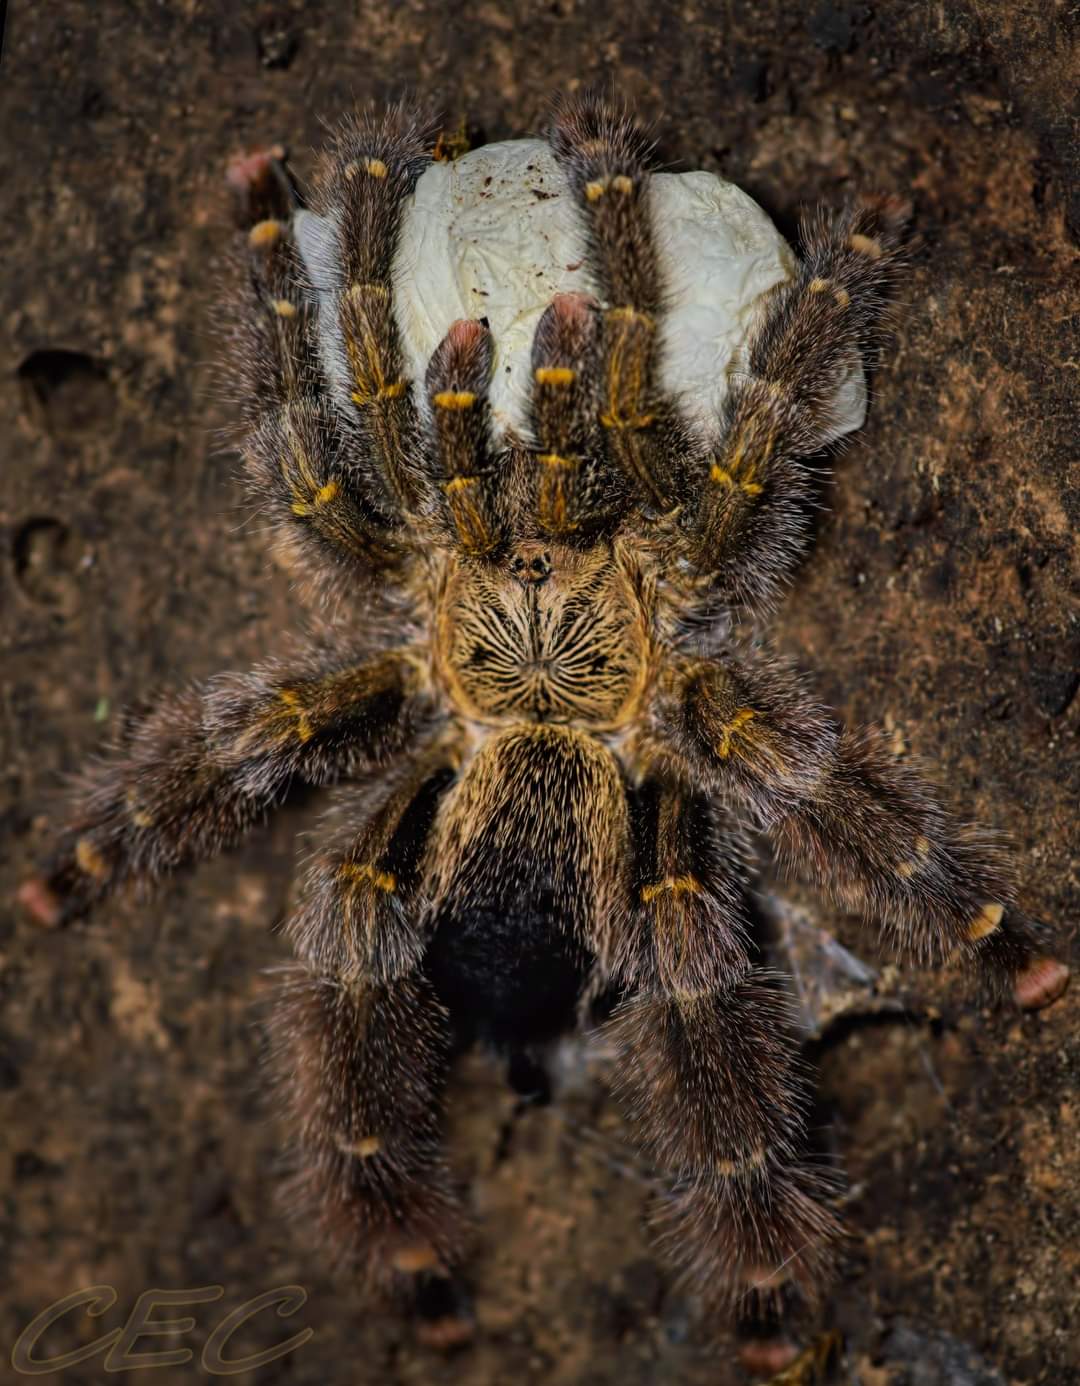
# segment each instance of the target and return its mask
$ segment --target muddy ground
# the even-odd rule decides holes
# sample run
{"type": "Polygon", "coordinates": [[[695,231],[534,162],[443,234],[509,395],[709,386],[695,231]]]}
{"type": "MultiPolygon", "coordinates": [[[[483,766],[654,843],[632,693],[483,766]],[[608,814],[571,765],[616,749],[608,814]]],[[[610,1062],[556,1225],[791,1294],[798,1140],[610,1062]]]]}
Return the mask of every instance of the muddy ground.
{"type": "MultiPolygon", "coordinates": [[[[454,1154],[478,1215],[476,1344],[449,1362],[417,1346],[404,1323],[371,1312],[272,1209],[279,1132],[258,1100],[259,1003],[286,948],[277,932],[316,801],[291,806],[241,850],[171,885],[151,907],[117,902],[70,931],[41,930],[5,903],[49,837],[50,793],[146,689],[253,662],[299,614],[285,575],[269,566],[213,431],[225,417],[210,388],[212,268],[227,219],[221,168],[234,151],[282,139],[303,174],[323,122],[354,101],[434,86],[476,135],[493,140],[536,130],[553,88],[611,79],[659,120],[665,155],[678,166],[722,171],[753,194],[791,235],[800,203],[875,186],[913,198],[916,238],[895,333],[884,352],[867,429],[839,460],[814,555],[778,618],[778,636],[849,719],[886,721],[899,752],[928,758],[956,806],[1014,836],[1027,908],[1060,925],[1067,955],[1080,902],[1077,861],[1080,475],[1076,463],[1078,240],[1075,12],[1025,0],[893,3],[482,4],[472,8],[349,0],[245,6],[225,0],[54,0],[46,7],[13,0],[3,61],[0,552],[0,868],[0,1221],[3,1348],[51,1302],[91,1284],[114,1287],[118,1303],[96,1320],[76,1313],[38,1347],[54,1354],[117,1326],[143,1290],[222,1286],[218,1303],[156,1313],[194,1315],[194,1363],[156,1369],[158,1382],[195,1380],[201,1346],[226,1312],[279,1285],[302,1285],[308,1300],[290,1319],[257,1318],[231,1348],[257,1352],[306,1327],[310,1341],[241,1378],[260,1383],[738,1383],[731,1336],[707,1347],[643,1233],[650,1173],[633,1158],[598,1057],[552,1107],[520,1109],[494,1066],[470,1060],[453,1089],[454,1154]]],[[[850,1257],[819,1324],[847,1335],[842,1379],[868,1386],[1061,1382],[1080,1380],[1079,988],[1040,1016],[982,1009],[958,977],[906,969],[879,984],[903,1009],[839,1026],[820,1048],[821,1103],[849,1172],[850,1257]]],[[[865,958],[877,957],[869,933],[821,908],[818,917],[865,958]]],[[[104,1379],[100,1355],[47,1378],[74,1384],[104,1379]]]]}

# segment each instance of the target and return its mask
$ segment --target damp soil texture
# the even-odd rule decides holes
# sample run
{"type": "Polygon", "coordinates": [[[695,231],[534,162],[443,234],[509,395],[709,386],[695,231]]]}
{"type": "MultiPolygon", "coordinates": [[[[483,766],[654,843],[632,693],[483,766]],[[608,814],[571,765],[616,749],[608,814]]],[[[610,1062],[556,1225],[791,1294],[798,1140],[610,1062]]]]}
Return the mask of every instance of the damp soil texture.
{"type": "MultiPolygon", "coordinates": [[[[44,930],[13,910],[12,893],[48,842],[56,787],[150,690],[257,661],[301,615],[286,575],[270,565],[218,437],[229,413],[213,390],[214,263],[229,229],[222,169],[234,153],[282,141],[305,176],[324,123],[352,104],[416,89],[439,92],[451,122],[488,141],[536,131],[554,89],[613,82],[655,120],[671,165],[720,171],[749,191],[793,238],[800,205],[876,188],[912,199],[914,238],[895,323],[880,353],[868,426],[836,462],[814,550],[776,621],[776,637],[847,719],[885,723],[900,755],[923,758],[959,810],[1012,835],[1027,909],[1057,924],[1066,957],[1080,909],[1077,869],[1080,475],[1077,468],[1077,13],[1068,6],[1012,0],[933,3],[486,3],[461,8],[407,0],[284,0],[280,2],[12,0],[0,85],[4,266],[0,281],[0,997],[0,1337],[5,1365],[17,1333],[50,1304],[87,1286],[105,1286],[97,1318],[77,1309],[40,1339],[39,1357],[88,1346],[123,1323],[142,1292],[221,1288],[213,1302],[153,1310],[195,1325],[131,1351],[194,1350],[193,1360],[155,1369],[162,1383],[207,1377],[200,1352],[228,1313],[285,1284],[307,1292],[294,1314],[256,1316],[227,1345],[239,1357],[312,1329],[298,1348],[240,1376],[268,1383],[680,1383],[719,1386],[746,1380],[723,1324],[710,1344],[645,1235],[651,1181],[611,1098],[603,1055],[563,1054],[561,1094],[547,1107],[519,1103],[496,1064],[470,1058],[454,1078],[449,1115],[455,1162],[476,1214],[474,1343],[448,1359],[418,1345],[407,1322],[371,1309],[273,1205],[282,1133],[260,1098],[261,1006],[286,951],[279,929],[319,799],[292,804],[240,850],[172,883],[149,905],[120,900],[68,930],[44,930]]],[[[1041,1015],[984,1008],[956,973],[891,967],[867,930],[807,899],[813,919],[876,969],[876,982],[816,1046],[821,1120],[848,1173],[845,1268],[811,1332],[841,1330],[847,1347],[837,1379],[874,1386],[1080,1381],[1080,1037],[1080,987],[1041,1015]]],[[[103,1351],[48,1377],[71,1384],[104,1380],[103,1351]]]]}

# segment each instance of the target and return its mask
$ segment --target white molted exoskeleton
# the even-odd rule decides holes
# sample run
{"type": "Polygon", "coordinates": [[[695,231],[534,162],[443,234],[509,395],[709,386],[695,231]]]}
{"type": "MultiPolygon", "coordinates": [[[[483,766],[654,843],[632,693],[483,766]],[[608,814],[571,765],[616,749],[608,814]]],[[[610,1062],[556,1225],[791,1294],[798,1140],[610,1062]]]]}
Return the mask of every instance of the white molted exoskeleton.
{"type": "MultiPolygon", "coordinates": [[[[452,162],[433,162],[421,176],[403,214],[395,265],[395,308],[408,375],[421,383],[429,359],[455,319],[486,319],[494,339],[495,363],[489,394],[495,427],[527,439],[526,406],[531,346],[538,321],[556,293],[579,291],[603,299],[586,258],[579,212],[570,198],[565,176],[546,142],[528,139],[485,145],[452,162]]],[[[718,414],[732,373],[744,366],[744,346],[760,318],[767,293],[794,276],[795,256],[767,215],[742,189],[712,173],[700,172],[652,175],[650,187],[660,257],[668,293],[660,383],[677,400],[688,423],[703,427],[718,414]]],[[[296,240],[308,274],[324,302],[343,288],[331,220],[305,210],[295,213],[296,240]]],[[[836,395],[833,440],[862,427],[867,409],[862,362],[855,362],[836,395]]],[[[329,308],[320,316],[320,336],[326,370],[346,406],[350,391],[336,316],[329,308]]],[[[414,391],[417,406],[425,411],[423,391],[414,391]]]]}

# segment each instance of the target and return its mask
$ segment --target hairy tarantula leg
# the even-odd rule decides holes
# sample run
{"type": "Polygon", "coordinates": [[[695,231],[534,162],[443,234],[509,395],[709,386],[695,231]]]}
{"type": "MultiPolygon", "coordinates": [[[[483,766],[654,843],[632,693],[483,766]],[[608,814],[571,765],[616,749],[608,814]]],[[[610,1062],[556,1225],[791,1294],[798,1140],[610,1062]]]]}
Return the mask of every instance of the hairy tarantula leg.
{"type": "Polygon", "coordinates": [[[454,322],[431,358],[426,375],[426,385],[441,476],[441,485],[460,547],[467,555],[477,557],[491,553],[504,537],[496,511],[496,464],[491,445],[490,412],[487,395],[493,360],[493,343],[487,327],[478,321],[460,320],[454,322]]]}
{"type": "Polygon", "coordinates": [[[720,838],[713,808],[704,797],[648,775],[630,797],[635,850],[632,909],[624,926],[612,930],[612,953],[603,961],[620,983],[633,991],[643,988],[669,995],[693,995],[736,983],[749,971],[748,936],[743,902],[746,868],[737,844],[720,838]]]}
{"type": "Polygon", "coordinates": [[[836,436],[838,395],[872,341],[896,277],[906,209],[898,201],[863,202],[836,213],[818,212],[802,223],[804,258],[792,282],[774,290],[750,344],[748,373],[734,378],[723,408],[719,435],[692,507],[686,540],[688,555],[695,567],[719,581],[721,595],[732,604],[767,602],[788,576],[803,547],[813,475],[797,460],[814,452],[836,436]]]}
{"type": "MultiPolygon", "coordinates": [[[[313,1226],[370,1287],[384,1293],[431,1299],[432,1281],[445,1280],[460,1261],[468,1221],[451,1181],[441,1145],[441,1108],[450,1044],[448,1018],[425,979],[409,974],[381,983],[354,974],[313,973],[297,965],[282,988],[272,1023],[272,1063],[295,1136],[294,1173],[283,1189],[286,1206],[313,1226]]],[[[427,1325],[432,1337],[441,1335],[435,1323],[427,1325]]]]}
{"type": "Polygon", "coordinates": [[[904,949],[924,961],[956,952],[998,990],[1010,988],[1021,1006],[1048,1004],[1064,991],[1069,971],[1044,955],[1045,930],[1016,907],[1007,860],[991,836],[952,818],[931,788],[914,770],[895,761],[879,734],[846,731],[805,693],[798,681],[779,665],[703,661],[687,665],[666,696],[664,736],[674,754],[670,768],[744,801],[770,833],[785,864],[804,869],[844,907],[879,918],[904,949]]]}
{"type": "Polygon", "coordinates": [[[444,739],[403,765],[376,790],[351,790],[335,808],[333,817],[348,828],[317,853],[309,869],[302,903],[286,927],[298,955],[317,972],[332,973],[346,981],[362,976],[374,984],[388,983],[418,968],[426,945],[417,902],[424,852],[440,801],[455,778],[460,759],[459,745],[444,739]]]}
{"type": "Polygon", "coordinates": [[[418,420],[409,385],[393,305],[393,267],[403,209],[425,167],[430,163],[434,125],[406,106],[396,106],[383,117],[359,116],[344,125],[322,169],[318,186],[318,209],[334,228],[334,251],[332,309],[356,418],[370,461],[360,467],[384,502],[401,514],[414,514],[426,494],[418,420]]]}
{"type": "Polygon", "coordinates": [[[287,671],[279,664],[265,665],[246,675],[223,675],[195,689],[169,696],[134,723],[115,752],[85,773],[66,828],[41,877],[26,883],[19,894],[26,908],[43,922],[59,922],[78,915],[128,881],[152,881],[184,864],[205,858],[233,843],[275,804],[293,779],[316,784],[386,759],[404,745],[426,714],[415,663],[406,654],[387,654],[365,663],[345,666],[314,654],[300,670],[287,671]]]}
{"type": "Polygon", "coordinates": [[[760,1315],[775,1308],[792,1287],[806,1304],[818,1302],[830,1279],[842,1224],[828,1205],[834,1192],[826,1172],[810,1165],[803,1156],[803,1088],[796,1071],[796,1043],[788,1036],[784,995],[765,975],[752,970],[736,986],[693,994],[640,993],[623,1002],[602,1031],[618,1050],[617,1083],[645,1148],[671,1181],[670,1189],[653,1210],[653,1227],[667,1258],[682,1267],[689,1287],[705,1300],[710,1312],[740,1304],[760,1315]]]}
{"type": "Polygon", "coordinates": [[[738,852],[718,835],[712,809],[702,797],[649,778],[634,795],[635,876],[632,908],[612,941],[611,974],[630,994],[606,1027],[619,1052],[617,1082],[648,1152],[673,1185],[655,1213],[664,1249],[713,1308],[721,1301],[769,1305],[792,1283],[811,1301],[823,1290],[840,1224],[827,1205],[828,1183],[803,1162],[803,1095],[782,993],[748,958],[738,852]]]}
{"type": "Polygon", "coordinates": [[[557,295],[539,320],[532,347],[531,423],[538,446],[536,512],[541,529],[557,538],[590,530],[624,510],[629,497],[621,473],[604,458],[598,427],[599,399],[596,387],[599,367],[600,316],[595,301],[580,292],[557,295]]]}
{"type": "Polygon", "coordinates": [[[622,108],[595,96],[570,98],[558,107],[550,137],[553,151],[565,171],[586,223],[589,258],[599,279],[605,303],[602,320],[600,421],[611,456],[652,507],[665,512],[675,504],[678,460],[686,451],[687,435],[673,403],[659,390],[660,320],[664,304],[664,287],[649,204],[650,141],[634,117],[622,108]]]}
{"type": "Polygon", "coordinates": [[[361,575],[399,562],[404,552],[385,520],[373,510],[358,485],[342,423],[327,394],[318,345],[317,308],[303,281],[292,235],[291,183],[276,156],[258,153],[232,163],[227,178],[241,196],[243,215],[260,218],[248,224],[235,277],[238,288],[230,303],[230,329],[238,349],[240,395],[246,431],[241,446],[249,488],[273,526],[279,547],[287,559],[307,560],[320,577],[328,569],[361,575]]]}

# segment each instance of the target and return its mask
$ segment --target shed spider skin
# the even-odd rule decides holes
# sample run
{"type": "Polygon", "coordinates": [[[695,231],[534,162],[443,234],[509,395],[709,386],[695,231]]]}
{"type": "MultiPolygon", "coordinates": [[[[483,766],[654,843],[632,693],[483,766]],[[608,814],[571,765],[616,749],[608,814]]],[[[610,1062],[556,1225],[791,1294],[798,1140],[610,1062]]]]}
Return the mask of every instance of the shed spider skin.
{"type": "Polygon", "coordinates": [[[870,345],[898,271],[904,210],[886,198],[808,217],[801,265],[770,295],[730,390],[707,431],[691,427],[661,381],[666,295],[650,193],[651,147],[639,124],[614,102],[585,96],[559,105],[548,138],[577,212],[599,294],[556,294],[534,331],[527,435],[494,429],[489,391],[496,342],[485,319],[454,321],[419,379],[408,379],[395,311],[394,259],[403,211],[434,147],[435,126],[406,105],[344,122],[321,168],[314,205],[333,230],[332,254],[318,285],[296,246],[296,195],[279,159],[253,155],[232,168],[245,211],[229,346],[243,412],[242,452],[252,491],[289,563],[364,612],[349,638],[313,638],[303,657],[220,678],[163,701],[135,722],[123,745],[89,771],[45,873],[23,887],[23,903],[39,917],[73,918],[127,882],[148,882],[232,844],[296,783],[351,782],[313,860],[289,934],[297,953],[275,1013],[276,1068],[297,1141],[290,1196],[374,1289],[417,1299],[434,1341],[456,1340],[450,1281],[465,1261],[470,1219],[442,1147],[439,1109],[453,1050],[473,1038],[520,1055],[573,1025],[600,991],[617,998],[603,1025],[618,1055],[618,1080],[642,1145],[667,1181],[655,1215],[661,1243],[709,1308],[823,1294],[842,1233],[829,1183],[807,1152],[804,1085],[776,979],[755,963],[746,915],[751,833],[771,838],[781,863],[808,874],[844,908],[862,913],[922,963],[959,953],[998,991],[1034,1008],[1055,999],[1069,974],[1046,954],[1042,928],[1017,909],[1008,864],[992,837],[955,820],[926,782],[893,760],[877,735],[846,730],[768,650],[736,643],[718,612],[765,614],[805,547],[810,457],[834,436],[836,389],[870,345]]]}

